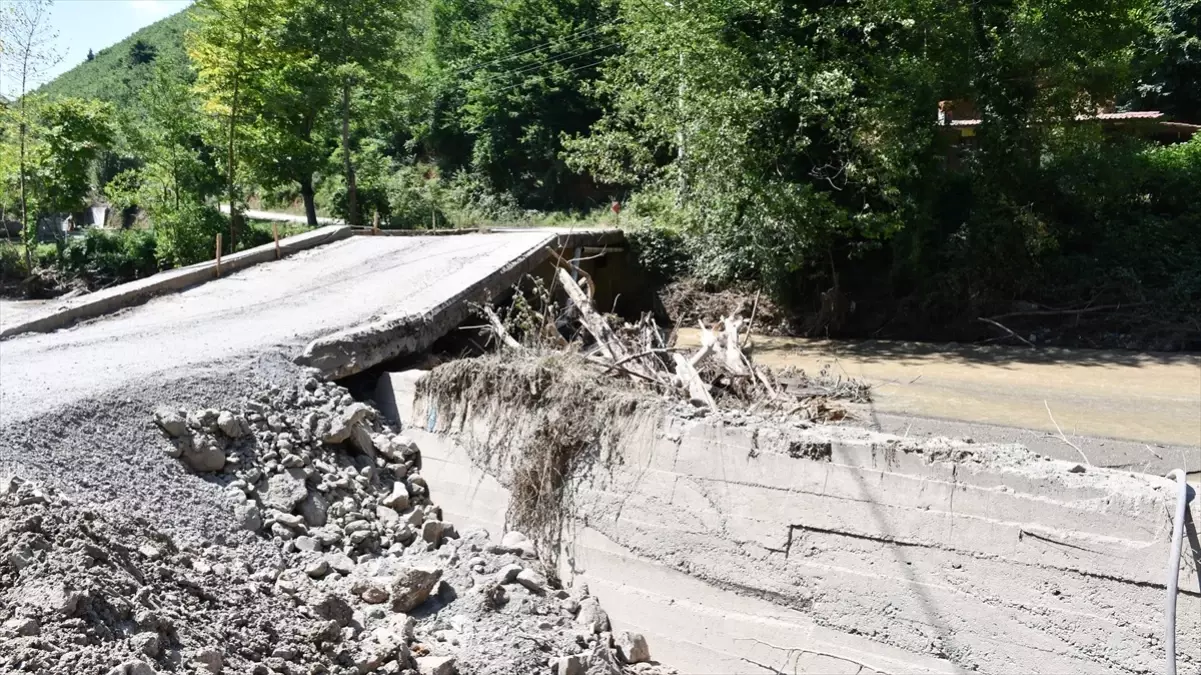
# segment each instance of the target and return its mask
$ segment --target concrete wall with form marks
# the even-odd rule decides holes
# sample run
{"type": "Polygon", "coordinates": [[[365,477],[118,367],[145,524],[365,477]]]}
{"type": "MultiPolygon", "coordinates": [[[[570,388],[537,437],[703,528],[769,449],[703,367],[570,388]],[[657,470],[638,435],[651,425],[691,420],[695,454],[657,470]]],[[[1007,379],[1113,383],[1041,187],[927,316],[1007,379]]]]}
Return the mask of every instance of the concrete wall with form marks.
{"type": "MultiPolygon", "coordinates": [[[[615,454],[573,481],[572,517],[559,560],[565,580],[586,583],[610,613],[615,628],[644,632],[656,659],[690,673],[946,673],[1160,673],[1164,669],[1163,620],[1165,573],[1175,492],[1164,478],[1049,461],[1015,445],[976,445],[937,439],[915,442],[853,428],[766,425],[749,416],[727,414],[707,419],[658,418],[635,421],[615,454]]],[[[488,432],[470,412],[438,410],[413,396],[416,371],[382,377],[377,400],[405,423],[423,453],[423,473],[437,489],[434,499],[455,523],[484,526],[499,537],[509,500],[504,456],[481,467],[479,449],[488,432]],[[445,421],[457,417],[466,423],[448,432],[445,421]]],[[[1201,670],[1201,585],[1186,543],[1178,599],[1177,642],[1179,673],[1201,670]]]]}

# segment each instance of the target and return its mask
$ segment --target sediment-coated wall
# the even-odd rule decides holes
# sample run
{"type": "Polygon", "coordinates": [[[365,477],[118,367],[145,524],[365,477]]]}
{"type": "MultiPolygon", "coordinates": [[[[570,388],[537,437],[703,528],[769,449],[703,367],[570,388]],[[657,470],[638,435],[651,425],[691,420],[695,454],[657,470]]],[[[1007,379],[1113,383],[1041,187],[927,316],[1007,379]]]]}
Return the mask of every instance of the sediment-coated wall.
{"type": "MultiPolygon", "coordinates": [[[[847,672],[1162,673],[1165,571],[1175,493],[1167,479],[1043,459],[1019,446],[969,444],[942,440],[911,441],[858,429],[767,424],[752,417],[727,416],[693,419],[662,417],[614,422],[632,424],[616,453],[575,477],[560,564],[565,579],[588,584],[610,613],[616,627],[642,631],[656,648],[655,658],[691,673],[847,672]]],[[[445,431],[446,412],[413,397],[414,373],[385,376],[379,390],[422,450],[427,475],[448,518],[501,532],[509,496],[505,487],[507,458],[493,455],[487,468],[479,458],[486,431],[469,413],[463,426],[445,431]]],[[[1201,583],[1186,546],[1178,599],[1177,641],[1179,673],[1201,669],[1201,583]]]]}

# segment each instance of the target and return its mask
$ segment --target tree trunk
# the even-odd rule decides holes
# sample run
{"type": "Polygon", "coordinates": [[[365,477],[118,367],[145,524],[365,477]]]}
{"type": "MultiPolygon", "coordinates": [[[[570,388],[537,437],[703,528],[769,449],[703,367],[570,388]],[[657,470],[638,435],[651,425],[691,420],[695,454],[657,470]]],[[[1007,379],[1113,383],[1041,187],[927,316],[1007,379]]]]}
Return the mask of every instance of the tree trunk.
{"type": "Polygon", "coordinates": [[[30,240],[36,237],[36,227],[32,237],[30,236],[27,209],[26,176],[26,164],[25,160],[26,148],[27,121],[26,116],[26,99],[25,92],[29,50],[26,48],[22,74],[19,133],[20,156],[19,161],[19,181],[22,229],[22,236],[24,243],[24,254],[27,273],[33,272],[30,240]]]}
{"type": "Polygon", "coordinates": [[[315,207],[313,183],[311,173],[302,177],[300,181],[300,191],[304,202],[305,212],[307,223],[310,227],[316,227],[318,224],[315,207]]]}
{"type": "Polygon", "coordinates": [[[343,82],[342,100],[342,145],[347,186],[347,213],[349,225],[358,225],[357,190],[350,151],[349,125],[350,117],[350,84],[348,80],[343,82]]]}
{"type": "Polygon", "coordinates": [[[26,141],[26,125],[24,119],[24,97],[22,97],[22,120],[19,126],[20,146],[20,167],[19,172],[20,194],[22,229],[22,237],[24,241],[24,255],[27,272],[32,272],[32,259],[30,242],[36,235],[36,231],[32,236],[28,230],[29,226],[27,214],[26,175],[25,157],[26,141]]]}

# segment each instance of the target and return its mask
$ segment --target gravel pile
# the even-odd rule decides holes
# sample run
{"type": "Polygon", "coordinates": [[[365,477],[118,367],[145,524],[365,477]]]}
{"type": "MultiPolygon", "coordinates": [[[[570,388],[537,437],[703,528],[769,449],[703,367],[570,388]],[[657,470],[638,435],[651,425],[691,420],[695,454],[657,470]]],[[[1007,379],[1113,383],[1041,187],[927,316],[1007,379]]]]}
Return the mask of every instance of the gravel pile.
{"type": "Polygon", "coordinates": [[[544,673],[560,675],[664,674],[675,672],[654,663],[641,635],[611,632],[607,615],[586,588],[562,589],[547,578],[528,537],[511,531],[497,541],[481,530],[461,532],[444,520],[421,473],[421,451],[341,387],[310,377],[295,387],[276,387],[228,409],[155,409],[163,462],[178,462],[223,492],[229,525],[210,536],[82,502],[76,503],[51,486],[9,477],[0,483],[0,669],[12,673],[143,675],[161,672],[218,673],[418,673],[422,675],[544,673]]]}

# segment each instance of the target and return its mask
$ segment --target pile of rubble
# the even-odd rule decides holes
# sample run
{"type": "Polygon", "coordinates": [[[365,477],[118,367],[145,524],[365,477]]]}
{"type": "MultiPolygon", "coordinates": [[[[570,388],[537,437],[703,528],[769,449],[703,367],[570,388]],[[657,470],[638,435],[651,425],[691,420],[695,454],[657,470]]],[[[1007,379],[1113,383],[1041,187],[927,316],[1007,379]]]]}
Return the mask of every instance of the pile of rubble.
{"type": "Polygon", "coordinates": [[[294,388],[274,389],[245,402],[240,410],[156,410],[165,454],[223,488],[238,530],[208,541],[156,529],[146,522],[103,515],[48,489],[10,477],[0,491],[0,665],[3,672],[149,674],[154,672],[360,674],[548,673],[578,675],[659,674],[673,672],[652,662],[645,640],[635,633],[612,634],[607,616],[586,588],[563,589],[547,576],[528,538],[512,531],[496,542],[483,530],[461,532],[444,520],[421,473],[421,451],[340,386],[310,378],[294,388]]]}

